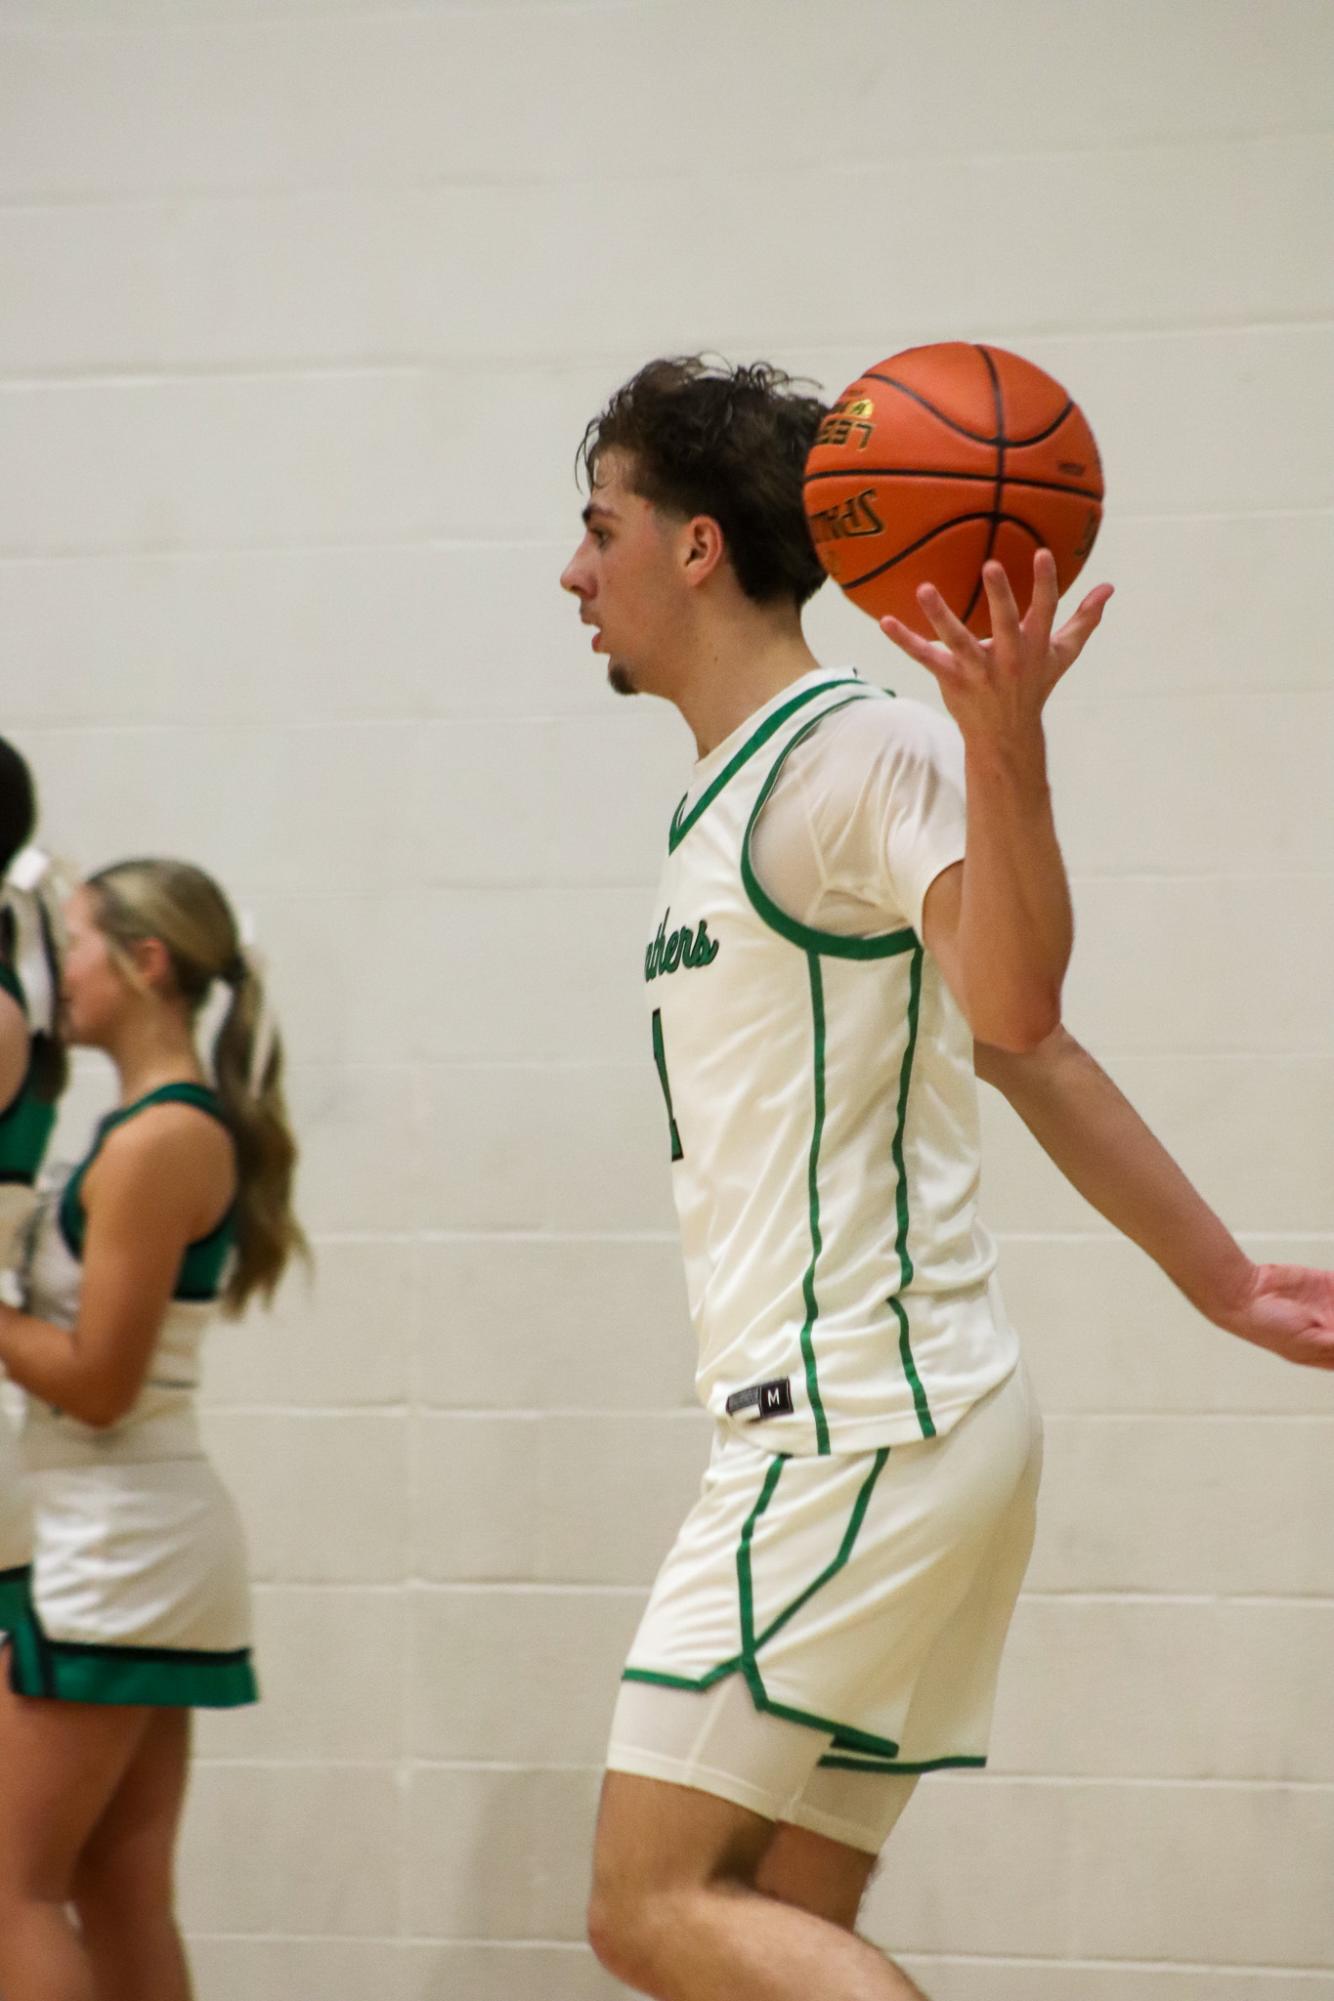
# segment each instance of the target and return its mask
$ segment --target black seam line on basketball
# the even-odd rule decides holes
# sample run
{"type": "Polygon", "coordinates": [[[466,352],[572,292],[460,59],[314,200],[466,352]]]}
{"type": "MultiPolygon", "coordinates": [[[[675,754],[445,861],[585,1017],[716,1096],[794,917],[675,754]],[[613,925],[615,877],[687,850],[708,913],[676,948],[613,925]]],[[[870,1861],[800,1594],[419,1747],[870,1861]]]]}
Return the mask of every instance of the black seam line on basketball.
{"type": "Polygon", "coordinates": [[[997,454],[994,481],[993,503],[987,544],[971,594],[961,615],[962,623],[968,625],[984,590],[983,567],[993,556],[1001,516],[1000,511],[1003,498],[1006,442],[1005,437],[1005,411],[999,376],[994,361],[986,348],[979,345],[974,349],[982,358],[990,379],[996,423],[995,449],[997,454]]]}
{"type": "MultiPolygon", "coordinates": [[[[990,473],[960,471],[950,468],[910,468],[867,466],[859,465],[806,474],[804,484],[808,486],[816,481],[839,478],[917,479],[938,482],[954,481],[989,484],[994,476],[990,473]]],[[[1102,491],[1060,482],[1011,475],[1006,478],[1006,487],[1017,487],[1068,494],[1101,504],[1105,497],[1102,491]]]]}
{"type": "MultiPolygon", "coordinates": [[[[861,380],[875,380],[887,384],[917,403],[950,430],[975,442],[994,445],[1002,440],[976,432],[951,418],[928,399],[896,378],[872,370],[866,371],[861,380]]],[[[1073,398],[1068,400],[1056,418],[1044,429],[1020,438],[1012,438],[1005,441],[1012,447],[1024,447],[1044,441],[1054,433],[1066,419],[1073,407],[1073,398]]]]}
{"type": "Polygon", "coordinates": [[[1056,433],[1074,408],[1073,398],[1068,400],[1055,419],[1042,429],[1036,432],[1022,436],[1005,436],[1002,441],[1010,450],[1023,449],[1044,442],[1056,433]]]}
{"type": "MultiPolygon", "coordinates": [[[[840,589],[850,592],[895,566],[950,529],[963,524],[978,521],[991,521],[994,517],[989,509],[970,514],[957,516],[940,525],[884,562],[856,578],[840,582],[840,589]]],[[[1037,547],[1043,546],[1040,537],[1030,524],[1015,516],[1003,513],[999,519],[1029,534],[1037,547]]]]}

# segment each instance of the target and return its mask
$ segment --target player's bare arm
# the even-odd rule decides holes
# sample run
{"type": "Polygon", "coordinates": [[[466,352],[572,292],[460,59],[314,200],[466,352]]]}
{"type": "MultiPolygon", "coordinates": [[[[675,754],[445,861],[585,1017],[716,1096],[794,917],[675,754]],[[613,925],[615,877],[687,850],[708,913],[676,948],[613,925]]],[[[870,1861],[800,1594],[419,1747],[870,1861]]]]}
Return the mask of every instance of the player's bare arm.
{"type": "Polygon", "coordinates": [[[974,1052],[977,1075],[1001,1091],[1066,1178],[1105,1219],[1144,1250],[1207,1319],[1288,1361],[1334,1370],[1334,1273],[1286,1265],[1256,1264],[1250,1259],[1106,1072],[1065,1028],[1058,1028],[1033,1051],[1016,1054],[978,1043],[974,1052]]]}
{"type": "Polygon", "coordinates": [[[30,1050],[30,1033],[23,1009],[9,993],[0,989],[0,1111],[12,1104],[22,1087],[28,1067],[30,1050]]]}
{"type": "Polygon", "coordinates": [[[891,617],[880,621],[890,639],[933,675],[964,740],[967,817],[965,860],[932,884],[924,914],[928,943],[978,1040],[1012,1052],[1032,1049],[1060,1023],[1062,986],[1074,937],[1069,891],[1055,827],[1047,778],[1042,709],[1054,687],[1080,654],[1100,620],[1112,586],[1098,585],[1060,629],[1053,631],[1057,599],[1056,568],[1048,550],[1035,555],[1033,601],[1021,619],[1002,565],[990,562],[983,571],[994,637],[985,641],[971,635],[932,586],[923,586],[918,598],[939,639],[933,644],[891,617]]]}

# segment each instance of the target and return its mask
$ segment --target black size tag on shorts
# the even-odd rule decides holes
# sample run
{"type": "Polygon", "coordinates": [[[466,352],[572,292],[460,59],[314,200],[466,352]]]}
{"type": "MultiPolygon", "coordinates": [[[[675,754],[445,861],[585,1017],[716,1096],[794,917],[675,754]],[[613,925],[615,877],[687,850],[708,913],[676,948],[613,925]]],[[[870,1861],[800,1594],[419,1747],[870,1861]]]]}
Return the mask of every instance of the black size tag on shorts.
{"type": "Polygon", "coordinates": [[[783,1415],[791,1415],[794,1409],[789,1377],[749,1386],[728,1396],[724,1407],[729,1416],[746,1415],[751,1423],[783,1415]]]}

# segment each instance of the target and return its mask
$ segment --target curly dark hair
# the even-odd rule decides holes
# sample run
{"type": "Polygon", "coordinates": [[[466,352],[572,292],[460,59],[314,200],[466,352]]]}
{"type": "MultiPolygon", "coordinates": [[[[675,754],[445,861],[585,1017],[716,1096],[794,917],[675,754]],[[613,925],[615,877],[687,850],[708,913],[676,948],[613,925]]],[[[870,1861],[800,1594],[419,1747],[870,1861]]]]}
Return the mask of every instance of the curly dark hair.
{"type": "Polygon", "coordinates": [[[718,522],[739,587],[757,604],[786,599],[803,606],[826,576],[814,550],[802,502],[803,466],[827,407],[782,370],[764,362],[735,366],[698,356],[653,359],[624,384],[587,428],[576,461],[592,488],[600,454],[613,449],[626,452],[633,464],[632,489],[655,506],[683,518],[705,514],[718,522]]]}

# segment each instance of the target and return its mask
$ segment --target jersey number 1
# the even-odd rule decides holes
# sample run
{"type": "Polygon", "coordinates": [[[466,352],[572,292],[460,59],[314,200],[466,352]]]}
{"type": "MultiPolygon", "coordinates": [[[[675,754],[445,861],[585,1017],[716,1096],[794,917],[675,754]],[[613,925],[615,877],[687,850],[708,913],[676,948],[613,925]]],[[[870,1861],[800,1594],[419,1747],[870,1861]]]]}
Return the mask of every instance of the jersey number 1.
{"type": "Polygon", "coordinates": [[[673,1112],[671,1090],[667,1069],[660,1009],[654,1009],[652,1016],[652,1037],[654,1057],[666,1105],[669,1123],[672,1161],[677,1162],[683,1158],[683,1150],[678,1129],[673,1112]]]}

